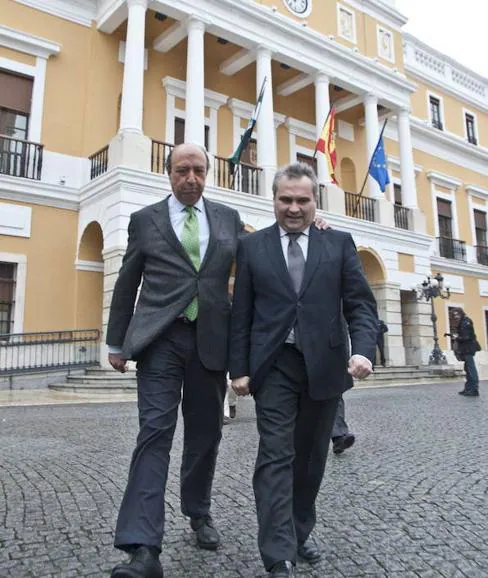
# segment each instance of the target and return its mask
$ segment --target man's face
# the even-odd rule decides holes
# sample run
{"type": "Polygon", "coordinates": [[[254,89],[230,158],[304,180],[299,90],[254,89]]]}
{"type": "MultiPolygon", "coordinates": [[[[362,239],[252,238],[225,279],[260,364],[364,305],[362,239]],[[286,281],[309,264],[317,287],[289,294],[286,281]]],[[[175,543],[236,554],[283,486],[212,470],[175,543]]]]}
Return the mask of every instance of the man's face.
{"type": "Polygon", "coordinates": [[[174,195],[183,205],[194,205],[201,197],[205,186],[206,176],[206,158],[202,150],[192,145],[186,144],[179,146],[174,150],[171,161],[171,171],[169,178],[174,195]]]}
{"type": "Polygon", "coordinates": [[[274,200],[274,207],[276,219],[281,227],[288,232],[301,232],[311,225],[315,217],[316,207],[316,203],[313,192],[313,183],[308,177],[304,176],[299,179],[288,179],[284,177],[279,180],[278,187],[274,200]]]}

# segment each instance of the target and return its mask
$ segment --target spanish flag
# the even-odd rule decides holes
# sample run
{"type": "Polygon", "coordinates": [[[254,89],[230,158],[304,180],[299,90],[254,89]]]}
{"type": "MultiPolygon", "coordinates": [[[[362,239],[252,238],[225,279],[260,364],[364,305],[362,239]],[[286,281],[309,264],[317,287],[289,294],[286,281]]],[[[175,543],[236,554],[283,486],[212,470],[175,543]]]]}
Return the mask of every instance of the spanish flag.
{"type": "Polygon", "coordinates": [[[336,153],[335,132],[335,121],[336,109],[333,104],[316,145],[316,151],[320,151],[326,156],[328,168],[329,178],[333,183],[337,184],[335,176],[335,170],[337,159],[336,153]]]}

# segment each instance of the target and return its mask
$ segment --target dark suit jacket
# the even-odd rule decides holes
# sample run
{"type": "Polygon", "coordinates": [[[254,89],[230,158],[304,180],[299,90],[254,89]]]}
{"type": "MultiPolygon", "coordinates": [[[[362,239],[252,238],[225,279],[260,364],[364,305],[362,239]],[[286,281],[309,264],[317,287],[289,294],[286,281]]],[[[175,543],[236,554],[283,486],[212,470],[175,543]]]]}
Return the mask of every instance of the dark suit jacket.
{"type": "Polygon", "coordinates": [[[131,214],[128,230],[129,234],[128,245],[113,293],[107,332],[107,345],[122,346],[122,355],[128,359],[136,359],[143,350],[168,328],[198,293],[199,303],[197,330],[197,342],[200,359],[206,368],[212,370],[227,370],[228,335],[230,311],[228,288],[230,270],[235,257],[238,236],[243,228],[237,211],[215,202],[204,200],[210,233],[208,248],[198,272],[176,236],[169,217],[168,198],[131,214]],[[135,312],[134,306],[141,277],[143,281],[135,312]]]}
{"type": "Polygon", "coordinates": [[[314,399],[321,400],[339,395],[352,385],[347,377],[348,345],[342,319],[342,314],[347,322],[351,341],[352,354],[360,354],[373,361],[376,348],[377,311],[374,297],[364,276],[352,237],[346,233],[330,229],[320,230],[310,227],[308,252],[303,283],[298,296],[293,289],[282,250],[278,225],[276,224],[242,239],[239,243],[231,326],[230,353],[230,377],[250,376],[250,391],[255,391],[260,385],[293,326],[298,323],[309,382],[309,394],[314,399]]]}

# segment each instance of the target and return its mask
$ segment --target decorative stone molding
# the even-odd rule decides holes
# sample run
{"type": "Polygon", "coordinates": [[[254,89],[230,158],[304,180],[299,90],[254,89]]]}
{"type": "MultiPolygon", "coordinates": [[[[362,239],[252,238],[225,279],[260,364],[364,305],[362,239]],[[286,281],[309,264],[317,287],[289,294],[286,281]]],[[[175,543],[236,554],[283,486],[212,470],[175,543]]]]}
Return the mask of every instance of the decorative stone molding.
{"type": "Polygon", "coordinates": [[[472,196],[478,197],[482,199],[488,199],[488,189],[480,187],[481,186],[470,184],[466,184],[465,189],[468,194],[472,196]]]}
{"type": "Polygon", "coordinates": [[[462,181],[454,177],[433,171],[429,171],[426,176],[432,184],[455,191],[462,185],[462,181]]]}
{"type": "Polygon", "coordinates": [[[0,25],[0,45],[10,49],[43,58],[47,59],[51,56],[59,53],[61,49],[61,44],[49,41],[49,40],[22,32],[2,25],[0,25]]]}
{"type": "MultiPolygon", "coordinates": [[[[185,100],[186,98],[186,82],[169,76],[167,76],[162,79],[162,83],[168,95],[185,100]]],[[[228,96],[222,94],[205,88],[204,94],[205,100],[205,106],[217,110],[228,101],[228,96]]]]}
{"type": "Polygon", "coordinates": [[[97,0],[14,0],[17,2],[52,15],[87,27],[91,27],[92,21],[96,18],[97,6],[97,0]]]}
{"type": "Polygon", "coordinates": [[[0,235],[29,238],[31,235],[31,230],[32,208],[27,206],[17,205],[12,204],[0,203],[0,235]]]}
{"type": "Polygon", "coordinates": [[[75,264],[75,268],[80,271],[94,272],[99,273],[104,273],[104,263],[95,261],[88,260],[84,260],[76,259],[75,264]]]}
{"type": "MultiPolygon", "coordinates": [[[[400,160],[399,158],[388,155],[387,162],[390,169],[391,170],[399,173],[400,171],[400,160]]],[[[424,171],[423,166],[416,164],[414,166],[415,174],[417,175],[422,172],[424,171]]]]}

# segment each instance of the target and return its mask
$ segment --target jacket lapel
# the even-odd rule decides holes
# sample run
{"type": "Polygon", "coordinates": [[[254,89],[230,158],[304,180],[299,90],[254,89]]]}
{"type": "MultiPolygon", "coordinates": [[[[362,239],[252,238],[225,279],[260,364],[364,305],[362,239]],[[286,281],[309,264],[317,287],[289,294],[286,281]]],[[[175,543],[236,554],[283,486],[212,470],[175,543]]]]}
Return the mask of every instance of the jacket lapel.
{"type": "Polygon", "coordinates": [[[276,222],[267,232],[266,237],[266,248],[270,261],[271,268],[272,268],[281,280],[284,286],[294,295],[296,295],[295,291],[293,287],[286,263],[283,253],[281,242],[279,226],[276,222]]]}
{"type": "Polygon", "coordinates": [[[305,267],[304,277],[300,291],[300,295],[303,294],[310,282],[320,262],[327,258],[328,252],[326,246],[325,238],[317,229],[313,223],[309,230],[309,239],[306,264],[305,267]]]}
{"type": "Polygon", "coordinates": [[[212,203],[204,199],[204,204],[206,212],[209,229],[209,240],[206,252],[205,253],[203,261],[201,262],[200,269],[201,269],[207,264],[208,260],[215,248],[217,244],[216,240],[220,229],[220,213],[217,207],[212,203]]]}
{"type": "Polygon", "coordinates": [[[168,196],[164,200],[154,206],[154,211],[152,217],[154,224],[161,234],[162,236],[175,251],[178,255],[184,259],[194,268],[193,264],[187,253],[181,244],[175,233],[169,216],[168,201],[168,196]]]}

